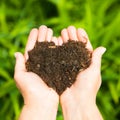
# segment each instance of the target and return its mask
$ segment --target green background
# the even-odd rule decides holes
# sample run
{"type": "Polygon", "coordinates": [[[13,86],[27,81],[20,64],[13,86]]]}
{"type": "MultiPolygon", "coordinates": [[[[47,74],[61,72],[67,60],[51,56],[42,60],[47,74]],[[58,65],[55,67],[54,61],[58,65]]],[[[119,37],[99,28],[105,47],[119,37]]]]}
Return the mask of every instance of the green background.
{"type": "MultiPolygon", "coordinates": [[[[84,28],[87,32],[94,48],[99,46],[103,46],[107,48],[107,50],[103,57],[102,62],[102,69],[101,67],[102,75],[102,85],[97,96],[97,104],[105,120],[120,120],[120,0],[25,0],[8,0],[0,0],[0,120],[17,120],[21,110],[23,103],[22,97],[17,89],[13,78],[15,61],[14,56],[14,52],[19,51],[24,52],[24,48],[27,40],[27,37],[31,29],[35,27],[39,28],[38,27],[43,24],[53,29],[56,36],[60,34],[60,30],[70,25],[74,25],[75,26],[84,28]]],[[[57,118],[57,120],[63,120],[62,114],[61,112],[61,108],[59,107],[57,118]]]]}

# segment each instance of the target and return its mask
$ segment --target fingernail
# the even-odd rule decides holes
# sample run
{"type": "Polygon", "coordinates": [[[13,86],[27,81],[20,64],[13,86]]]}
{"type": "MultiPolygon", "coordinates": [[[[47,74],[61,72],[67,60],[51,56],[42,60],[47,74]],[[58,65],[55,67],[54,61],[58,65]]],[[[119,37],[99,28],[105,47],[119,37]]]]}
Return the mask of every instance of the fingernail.
{"type": "Polygon", "coordinates": [[[14,53],[15,58],[17,58],[17,52],[14,53]]]}
{"type": "Polygon", "coordinates": [[[15,52],[14,54],[15,58],[18,58],[20,54],[19,52],[15,52]]]}
{"type": "Polygon", "coordinates": [[[101,51],[103,55],[105,53],[106,49],[105,47],[102,47],[101,51]]]}

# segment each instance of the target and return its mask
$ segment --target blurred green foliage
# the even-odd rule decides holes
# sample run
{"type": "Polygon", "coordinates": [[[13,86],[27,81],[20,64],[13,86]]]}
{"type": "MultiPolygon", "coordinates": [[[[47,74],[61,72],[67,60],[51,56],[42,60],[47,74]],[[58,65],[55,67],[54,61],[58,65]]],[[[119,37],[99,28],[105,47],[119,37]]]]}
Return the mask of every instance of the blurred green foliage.
{"type": "MultiPolygon", "coordinates": [[[[104,46],[108,49],[102,60],[102,81],[103,79],[102,85],[97,97],[97,103],[100,110],[105,120],[120,120],[120,51],[120,0],[26,0],[28,1],[20,0],[0,0],[0,120],[17,120],[21,110],[23,104],[23,100],[19,92],[16,87],[13,79],[15,59],[14,58],[14,52],[19,51],[24,52],[24,49],[29,31],[34,27],[38,27],[43,24],[44,24],[51,28],[55,31],[55,35],[59,35],[61,29],[69,25],[73,25],[77,27],[83,27],[87,32],[94,48],[98,46],[104,46]]],[[[61,109],[59,106],[57,120],[63,120],[61,109]]]]}

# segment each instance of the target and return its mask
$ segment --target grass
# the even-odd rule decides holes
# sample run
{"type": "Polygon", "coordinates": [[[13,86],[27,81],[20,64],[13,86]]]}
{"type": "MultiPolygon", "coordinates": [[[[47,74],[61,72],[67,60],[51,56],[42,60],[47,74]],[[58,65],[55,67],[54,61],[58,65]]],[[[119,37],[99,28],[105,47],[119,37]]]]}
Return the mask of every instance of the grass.
{"type": "MultiPolygon", "coordinates": [[[[26,2],[22,1],[9,0],[9,1],[5,0],[1,0],[0,3],[0,120],[17,120],[23,104],[23,101],[21,96],[15,85],[13,78],[15,61],[14,56],[14,52],[19,51],[24,52],[24,49],[29,31],[34,27],[38,27],[43,24],[44,24],[51,28],[55,31],[55,35],[59,35],[61,29],[69,25],[73,25],[77,27],[81,27],[86,30],[92,43],[94,48],[99,46],[103,46],[107,48],[107,51],[103,57],[102,62],[102,85],[97,97],[97,103],[102,114],[105,120],[119,120],[120,116],[120,105],[119,107],[120,101],[120,57],[119,53],[120,49],[120,24],[119,26],[120,20],[120,1],[118,0],[68,0],[30,0],[26,2]]],[[[59,108],[57,118],[57,120],[61,120],[63,119],[60,106],[59,108]]]]}

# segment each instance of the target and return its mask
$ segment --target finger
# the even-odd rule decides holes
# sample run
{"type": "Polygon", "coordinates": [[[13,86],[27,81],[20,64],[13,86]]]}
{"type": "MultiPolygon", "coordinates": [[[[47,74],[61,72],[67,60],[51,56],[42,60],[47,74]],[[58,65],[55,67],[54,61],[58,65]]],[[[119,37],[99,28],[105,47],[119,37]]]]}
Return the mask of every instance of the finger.
{"type": "Polygon", "coordinates": [[[62,47],[63,41],[62,37],[58,37],[58,44],[60,47],[61,45],[62,47]]]}
{"type": "Polygon", "coordinates": [[[63,40],[63,42],[67,42],[69,39],[68,33],[67,29],[63,29],[61,32],[61,37],[63,40]]]}
{"type": "Polygon", "coordinates": [[[86,45],[86,47],[89,51],[93,51],[93,48],[91,44],[89,38],[86,45]]]}
{"type": "Polygon", "coordinates": [[[69,38],[70,40],[74,40],[77,41],[78,40],[77,35],[76,28],[73,26],[69,26],[67,29],[69,38]]]}
{"type": "Polygon", "coordinates": [[[87,43],[88,39],[88,36],[84,29],[80,28],[77,29],[77,34],[78,40],[82,42],[87,43]]]}
{"type": "Polygon", "coordinates": [[[25,63],[25,59],[23,55],[21,53],[17,52],[15,54],[16,61],[15,68],[15,73],[25,72],[26,70],[25,63]]]}
{"type": "Polygon", "coordinates": [[[37,40],[38,34],[38,29],[34,28],[35,29],[32,29],[29,35],[28,39],[25,50],[25,57],[27,61],[28,58],[28,51],[32,50],[34,47],[37,40]]]}
{"type": "Polygon", "coordinates": [[[77,31],[78,40],[82,42],[86,43],[86,48],[90,50],[91,51],[93,51],[93,49],[88,36],[84,29],[79,28],[77,31]]]}
{"type": "Polygon", "coordinates": [[[100,71],[101,64],[101,60],[102,56],[105,52],[106,50],[107,49],[103,47],[99,47],[97,48],[93,51],[92,58],[92,62],[90,66],[91,68],[92,66],[93,70],[98,71],[100,71]]]}
{"type": "Polygon", "coordinates": [[[57,37],[52,37],[52,42],[54,42],[57,47],[58,43],[57,37]]]}
{"type": "Polygon", "coordinates": [[[51,41],[53,34],[53,32],[51,28],[48,28],[47,30],[46,39],[45,40],[49,42],[51,41]]]}
{"type": "Polygon", "coordinates": [[[38,40],[38,42],[44,42],[46,38],[47,31],[47,27],[44,25],[43,25],[39,27],[38,40]]]}

